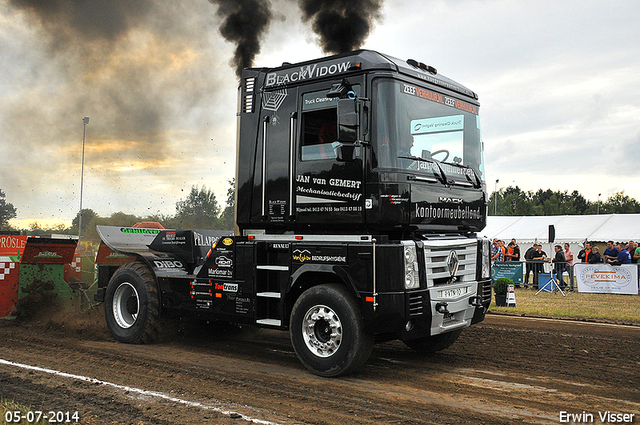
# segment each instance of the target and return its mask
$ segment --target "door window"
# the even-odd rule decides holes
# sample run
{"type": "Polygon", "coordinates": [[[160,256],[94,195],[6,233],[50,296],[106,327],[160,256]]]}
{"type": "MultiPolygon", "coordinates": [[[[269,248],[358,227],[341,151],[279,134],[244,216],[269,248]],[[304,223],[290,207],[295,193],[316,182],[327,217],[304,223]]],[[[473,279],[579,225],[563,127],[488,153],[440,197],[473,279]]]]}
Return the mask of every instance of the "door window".
{"type": "Polygon", "coordinates": [[[302,161],[329,159],[336,159],[335,147],[337,144],[337,134],[336,130],[337,126],[337,108],[332,108],[303,112],[302,122],[301,157],[302,161]]]}

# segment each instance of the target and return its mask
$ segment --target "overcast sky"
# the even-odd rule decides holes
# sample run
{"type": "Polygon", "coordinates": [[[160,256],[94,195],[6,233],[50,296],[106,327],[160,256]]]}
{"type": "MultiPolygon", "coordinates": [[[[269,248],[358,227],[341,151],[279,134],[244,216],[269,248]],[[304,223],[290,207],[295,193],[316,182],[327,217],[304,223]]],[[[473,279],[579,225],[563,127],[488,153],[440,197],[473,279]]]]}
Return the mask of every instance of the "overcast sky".
{"type": "MultiPolygon", "coordinates": [[[[0,0],[0,187],[17,210],[18,218],[11,223],[26,228],[30,222],[70,224],[79,209],[83,119],[87,115],[83,205],[106,217],[118,211],[139,215],[175,213],[175,201],[185,197],[193,185],[212,187],[221,203],[226,197],[227,181],[234,176],[237,78],[231,62],[235,46],[221,36],[217,0],[185,0],[178,2],[123,0],[117,3],[94,1],[78,11],[70,0],[0,0]]],[[[621,190],[640,201],[640,1],[597,1],[387,0],[362,46],[404,59],[415,58],[479,93],[488,189],[517,185],[524,190],[548,189],[580,193],[593,202],[621,190]]],[[[311,59],[325,55],[309,22],[304,22],[295,0],[272,0],[271,19],[253,65],[270,66],[311,59]]]]}

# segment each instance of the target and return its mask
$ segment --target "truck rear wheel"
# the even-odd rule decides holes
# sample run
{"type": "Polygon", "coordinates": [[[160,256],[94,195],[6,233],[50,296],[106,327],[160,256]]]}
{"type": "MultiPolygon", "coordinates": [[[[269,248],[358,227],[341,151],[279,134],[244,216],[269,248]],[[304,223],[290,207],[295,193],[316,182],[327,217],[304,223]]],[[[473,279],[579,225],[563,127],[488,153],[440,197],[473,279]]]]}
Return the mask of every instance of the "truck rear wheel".
{"type": "Polygon", "coordinates": [[[114,338],[119,342],[132,343],[151,343],[158,337],[160,323],[160,306],[157,286],[153,274],[145,264],[139,261],[135,261],[123,265],[115,272],[108,283],[105,295],[105,316],[107,325],[114,338]]]}
{"type": "Polygon", "coordinates": [[[463,329],[427,337],[402,341],[409,347],[423,354],[432,354],[436,352],[441,351],[449,347],[457,340],[463,329]]]}
{"type": "Polygon", "coordinates": [[[304,292],[297,300],[291,312],[290,325],[291,341],[297,356],[306,368],[320,376],[333,377],[350,373],[362,366],[370,356],[373,345],[373,334],[365,330],[359,307],[346,288],[340,285],[332,284],[314,286],[304,292]]]}

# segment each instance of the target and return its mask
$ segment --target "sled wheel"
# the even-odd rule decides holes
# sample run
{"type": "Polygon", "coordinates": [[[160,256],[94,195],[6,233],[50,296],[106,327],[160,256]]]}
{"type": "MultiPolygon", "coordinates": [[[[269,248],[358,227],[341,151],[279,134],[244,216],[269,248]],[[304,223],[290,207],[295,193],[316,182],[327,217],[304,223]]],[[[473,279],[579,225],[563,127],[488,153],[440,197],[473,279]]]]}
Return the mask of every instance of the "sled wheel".
{"type": "Polygon", "coordinates": [[[407,346],[423,354],[432,354],[445,349],[452,345],[457,340],[463,329],[458,330],[433,336],[409,340],[403,341],[407,346]]]}
{"type": "Polygon", "coordinates": [[[292,310],[290,318],[290,326],[291,340],[296,354],[305,367],[317,375],[328,377],[333,377],[350,373],[362,366],[370,356],[373,345],[373,334],[365,330],[363,322],[358,305],[346,288],[340,285],[328,284],[313,287],[304,292],[297,300],[292,310]]]}
{"type": "Polygon", "coordinates": [[[118,341],[128,343],[152,343],[159,335],[160,309],[158,290],[153,274],[145,264],[140,261],[135,261],[123,265],[114,273],[107,286],[105,297],[105,316],[107,325],[114,338],[118,341]]]}

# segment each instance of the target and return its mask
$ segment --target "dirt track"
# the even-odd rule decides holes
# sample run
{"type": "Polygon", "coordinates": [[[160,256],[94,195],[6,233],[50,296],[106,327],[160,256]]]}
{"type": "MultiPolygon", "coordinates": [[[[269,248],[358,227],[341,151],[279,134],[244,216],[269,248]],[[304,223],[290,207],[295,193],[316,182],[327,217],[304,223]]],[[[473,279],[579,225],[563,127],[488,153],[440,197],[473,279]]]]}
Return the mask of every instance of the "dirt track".
{"type": "Polygon", "coordinates": [[[0,322],[0,373],[0,396],[42,411],[78,411],[82,423],[147,424],[241,424],[250,420],[282,424],[534,424],[560,424],[560,412],[593,414],[595,423],[600,423],[598,412],[634,413],[633,423],[640,423],[640,327],[622,326],[489,315],[485,322],[466,330],[453,347],[432,357],[421,357],[399,341],[377,345],[367,365],[356,374],[336,379],[322,379],[307,372],[295,357],[287,333],[254,329],[232,330],[204,326],[186,328],[172,340],[153,345],[140,346],[115,343],[106,330],[100,310],[58,322],[0,322]],[[93,382],[22,367],[15,364],[34,366],[97,379],[93,382]]]}

